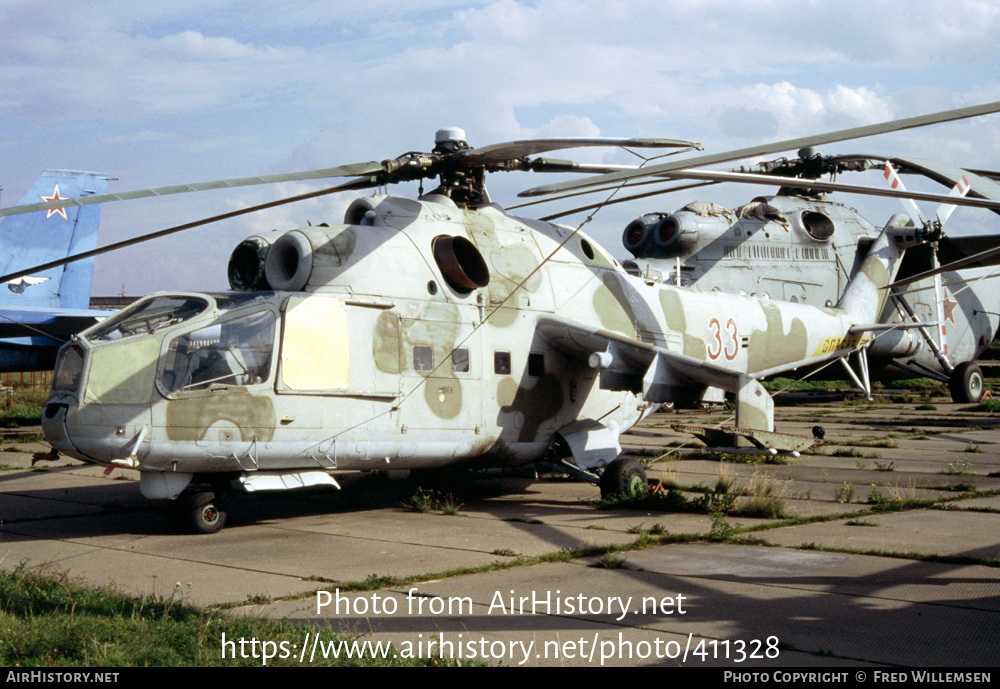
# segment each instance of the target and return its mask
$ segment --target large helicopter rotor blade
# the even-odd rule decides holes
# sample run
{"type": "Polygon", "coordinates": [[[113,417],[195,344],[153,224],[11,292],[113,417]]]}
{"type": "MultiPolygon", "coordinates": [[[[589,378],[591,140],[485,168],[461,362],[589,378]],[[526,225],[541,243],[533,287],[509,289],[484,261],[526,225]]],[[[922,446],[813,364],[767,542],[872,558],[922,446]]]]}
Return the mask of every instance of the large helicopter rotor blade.
{"type": "Polygon", "coordinates": [[[975,169],[969,168],[967,171],[979,176],[993,180],[1000,181],[1000,172],[996,171],[989,170],[975,169]]]}
{"type": "MultiPolygon", "coordinates": [[[[550,221],[578,213],[595,209],[605,206],[628,202],[666,194],[714,185],[721,182],[709,181],[697,182],[675,185],[668,188],[658,189],[644,193],[625,196],[617,196],[587,205],[578,207],[541,217],[539,219],[545,221],[550,221]]],[[[562,194],[557,196],[540,198],[511,205],[505,206],[508,211],[548,202],[561,200],[592,193],[598,190],[588,190],[562,194]]],[[[663,180],[646,181],[636,182],[626,185],[628,189],[651,184],[664,184],[663,180]]],[[[620,186],[600,188],[603,191],[611,192],[620,189],[620,186]]]]}
{"type": "Polygon", "coordinates": [[[569,160],[545,158],[533,158],[526,161],[526,169],[535,172],[552,172],[557,173],[568,172],[598,174],[636,169],[636,165],[612,165],[581,163],[569,160]]]}
{"type": "Polygon", "coordinates": [[[888,285],[885,289],[904,286],[927,279],[946,272],[950,272],[968,267],[983,267],[1000,265],[1000,246],[971,255],[964,258],[906,278],[898,280],[888,285]]]}
{"type": "Polygon", "coordinates": [[[538,187],[521,192],[519,196],[538,196],[592,186],[624,181],[646,176],[655,176],[682,168],[699,167],[812,146],[827,144],[975,117],[1000,112],[1000,101],[986,104],[841,130],[813,136],[797,138],[768,144],[690,158],[644,167],[639,170],[613,173],[538,187]]]}
{"type": "Polygon", "coordinates": [[[703,150],[700,143],[670,139],[648,138],[554,138],[517,141],[490,145],[459,152],[459,156],[463,163],[474,166],[498,164],[532,155],[558,150],[583,147],[663,148],[679,148],[703,150]]]}
{"type": "Polygon", "coordinates": [[[287,204],[319,197],[344,191],[364,189],[372,185],[368,179],[351,181],[341,185],[249,207],[161,230],[111,244],[92,250],[71,255],[61,259],[38,265],[0,277],[0,283],[41,272],[46,270],[104,254],[190,229],[287,204]]]}
{"type": "Polygon", "coordinates": [[[570,215],[599,208],[604,206],[627,202],[673,192],[692,189],[717,184],[717,182],[710,182],[699,182],[672,187],[668,189],[662,189],[626,197],[614,198],[601,202],[541,217],[540,220],[547,221],[552,221],[570,215]]]}
{"type": "Polygon", "coordinates": [[[190,192],[268,184],[291,181],[302,181],[342,177],[366,177],[365,186],[372,186],[376,184],[374,177],[383,172],[383,163],[368,162],[310,171],[246,177],[187,184],[174,185],[63,199],[56,201],[0,208],[0,217],[46,210],[134,199],[156,197],[190,192]]]}
{"type": "Polygon", "coordinates": [[[656,176],[660,177],[764,185],[777,185],[790,188],[803,188],[896,198],[938,202],[973,207],[1000,210],[1000,201],[991,199],[960,197],[929,193],[876,188],[832,182],[758,174],[717,171],[701,171],[684,169],[675,171],[661,172],[656,176]]]}

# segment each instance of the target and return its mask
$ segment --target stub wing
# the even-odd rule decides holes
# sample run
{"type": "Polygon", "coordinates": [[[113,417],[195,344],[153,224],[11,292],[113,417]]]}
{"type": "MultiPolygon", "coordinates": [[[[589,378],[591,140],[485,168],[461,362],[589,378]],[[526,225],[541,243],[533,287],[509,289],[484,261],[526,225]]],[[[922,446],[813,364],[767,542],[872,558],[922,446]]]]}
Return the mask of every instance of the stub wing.
{"type": "Polygon", "coordinates": [[[773,401],[765,389],[752,377],[744,373],[683,355],[649,343],[633,340],[618,333],[595,328],[563,317],[548,315],[538,318],[537,331],[545,341],[568,356],[574,357],[599,371],[601,389],[617,391],[629,391],[641,396],[646,401],[659,404],[672,402],[682,404],[700,400],[707,387],[718,387],[737,396],[737,428],[773,431],[773,401]]]}

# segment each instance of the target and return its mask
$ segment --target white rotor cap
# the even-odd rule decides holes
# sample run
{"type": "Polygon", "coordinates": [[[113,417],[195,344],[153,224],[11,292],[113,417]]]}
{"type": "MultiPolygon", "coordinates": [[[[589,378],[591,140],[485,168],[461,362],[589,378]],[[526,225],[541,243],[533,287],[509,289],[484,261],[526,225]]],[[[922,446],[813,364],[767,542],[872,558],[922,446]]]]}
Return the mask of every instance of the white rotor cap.
{"type": "Polygon", "coordinates": [[[456,127],[446,127],[437,131],[435,137],[435,144],[440,144],[450,142],[466,142],[466,135],[463,129],[456,127]]]}

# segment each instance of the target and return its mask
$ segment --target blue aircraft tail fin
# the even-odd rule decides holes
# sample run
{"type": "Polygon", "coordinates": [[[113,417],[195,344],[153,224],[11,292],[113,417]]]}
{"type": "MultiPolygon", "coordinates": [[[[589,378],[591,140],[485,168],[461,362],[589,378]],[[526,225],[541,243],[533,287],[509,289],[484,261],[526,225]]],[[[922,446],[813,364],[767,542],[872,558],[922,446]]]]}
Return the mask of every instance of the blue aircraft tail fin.
{"type": "MultiPolygon", "coordinates": [[[[6,217],[0,225],[0,274],[5,274],[96,248],[101,204],[85,205],[6,217]]],[[[95,260],[90,258],[0,285],[0,305],[84,309],[88,308],[95,260]]],[[[108,177],[99,173],[56,170],[45,170],[19,203],[23,204],[107,193],[108,177]]]]}

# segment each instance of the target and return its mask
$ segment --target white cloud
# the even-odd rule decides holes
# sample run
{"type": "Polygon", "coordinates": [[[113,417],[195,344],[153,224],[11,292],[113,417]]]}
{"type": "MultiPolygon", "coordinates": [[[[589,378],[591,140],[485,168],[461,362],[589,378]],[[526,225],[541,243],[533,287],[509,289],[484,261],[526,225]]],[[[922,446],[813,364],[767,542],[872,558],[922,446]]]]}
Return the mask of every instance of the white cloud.
{"type": "MultiPolygon", "coordinates": [[[[432,147],[434,131],[443,126],[463,126],[473,146],[532,137],[661,136],[697,140],[716,151],[999,99],[1000,87],[991,71],[1000,5],[963,0],[935,2],[752,0],[733,4],[695,0],[609,2],[597,0],[458,0],[342,2],[323,0],[183,0],[158,4],[105,0],[99,10],[74,0],[8,0],[0,6],[0,128],[4,138],[6,198],[14,197],[45,167],[111,170],[122,189],[377,160],[432,147]]],[[[1000,118],[892,135],[884,149],[995,168],[1000,152],[1000,118]]],[[[219,192],[208,202],[189,198],[148,211],[141,201],[134,212],[108,213],[102,232],[128,235],[219,212],[219,207],[258,198],[256,191],[234,196],[219,192]]],[[[255,230],[340,220],[346,201],[331,199],[299,210],[292,206],[218,230],[228,244],[255,230]]],[[[595,233],[615,247],[626,219],[659,206],[681,206],[687,199],[657,199],[630,209],[606,209],[595,222],[595,233]]],[[[138,249],[121,268],[135,271],[147,287],[169,287],[179,275],[148,267],[138,249]]],[[[518,187],[538,184],[531,175],[493,175],[489,186],[498,200],[509,201],[518,187]]],[[[618,152],[580,150],[553,157],[625,162],[618,152]]],[[[225,272],[223,267],[202,265],[190,278],[225,272]]],[[[704,195],[713,199],[742,194],[719,187],[704,195]]],[[[269,199],[293,189],[268,190],[269,199]]]]}

